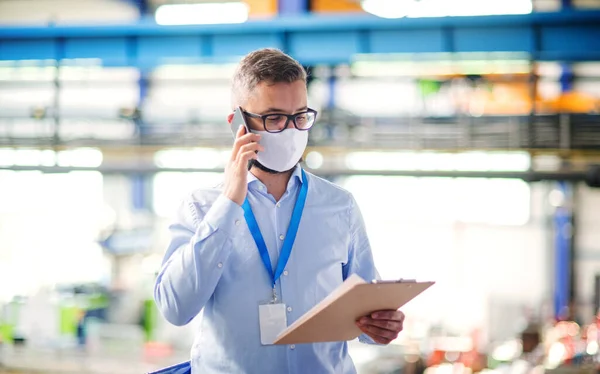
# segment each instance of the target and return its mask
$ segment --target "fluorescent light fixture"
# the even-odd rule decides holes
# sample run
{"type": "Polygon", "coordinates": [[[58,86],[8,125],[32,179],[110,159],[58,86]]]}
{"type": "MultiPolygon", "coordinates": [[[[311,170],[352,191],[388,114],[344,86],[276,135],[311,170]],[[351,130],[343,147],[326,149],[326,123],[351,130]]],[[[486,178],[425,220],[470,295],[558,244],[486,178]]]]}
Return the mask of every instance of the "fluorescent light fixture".
{"type": "Polygon", "coordinates": [[[226,159],[218,149],[208,148],[197,148],[193,149],[165,149],[156,152],[154,156],[154,162],[157,167],[166,169],[173,168],[206,169],[216,169],[224,166],[226,159]]]}
{"type": "Polygon", "coordinates": [[[363,9],[367,12],[382,18],[401,18],[407,16],[410,12],[410,8],[415,5],[415,0],[398,0],[394,1],[386,0],[363,0],[361,4],[363,9]]]}
{"type": "Polygon", "coordinates": [[[399,152],[358,151],[348,153],[346,157],[346,166],[352,170],[368,170],[433,171],[464,171],[468,172],[481,171],[512,171],[521,172],[529,170],[531,160],[529,155],[525,152],[482,152],[478,151],[454,153],[409,151],[399,152]]]}
{"type": "Polygon", "coordinates": [[[152,78],[158,80],[183,80],[187,81],[192,80],[197,80],[208,79],[212,80],[225,79],[229,80],[238,65],[234,63],[212,64],[191,65],[174,65],[176,64],[167,65],[167,64],[159,66],[152,71],[152,78]]]}
{"type": "Polygon", "coordinates": [[[38,166],[51,167],[57,165],[61,167],[99,167],[102,163],[103,155],[100,150],[92,148],[79,148],[75,149],[60,151],[56,152],[52,150],[28,149],[0,149],[0,166],[38,166]]]}
{"type": "Polygon", "coordinates": [[[103,153],[99,149],[91,148],[75,148],[77,149],[66,150],[58,152],[58,166],[63,167],[98,167],[102,164],[103,160],[103,153]]]}
{"type": "Polygon", "coordinates": [[[155,17],[157,23],[161,25],[179,25],[202,24],[225,24],[242,23],[248,20],[249,7],[243,2],[223,2],[221,3],[174,4],[168,4],[162,5],[156,10],[155,17]]]}
{"type": "Polygon", "coordinates": [[[364,10],[379,17],[386,18],[397,18],[408,17],[412,18],[425,17],[470,16],[520,14],[527,14],[532,12],[533,8],[531,0],[504,0],[500,1],[492,0],[405,0],[392,1],[388,0],[362,0],[361,4],[364,10]]]}
{"type": "Polygon", "coordinates": [[[474,60],[472,56],[465,55],[465,60],[452,60],[440,53],[438,58],[425,61],[404,61],[400,59],[396,61],[390,60],[386,61],[383,55],[379,61],[375,60],[357,58],[351,69],[354,76],[363,77],[412,77],[435,76],[444,76],[460,74],[522,74],[529,73],[530,69],[530,61],[515,57],[515,59],[506,59],[493,54],[486,56],[482,56],[481,59],[474,60]]]}

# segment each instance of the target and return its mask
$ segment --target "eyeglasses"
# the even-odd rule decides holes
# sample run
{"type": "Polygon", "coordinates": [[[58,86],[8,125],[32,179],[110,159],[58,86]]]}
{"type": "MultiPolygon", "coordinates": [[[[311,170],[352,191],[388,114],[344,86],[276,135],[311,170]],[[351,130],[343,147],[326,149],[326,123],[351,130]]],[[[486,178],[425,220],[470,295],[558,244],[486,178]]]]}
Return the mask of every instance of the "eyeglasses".
{"type": "Polygon", "coordinates": [[[273,133],[277,133],[281,132],[287,128],[290,121],[292,121],[296,129],[303,131],[309,130],[314,125],[317,115],[317,111],[309,108],[305,111],[293,114],[292,115],[280,113],[275,113],[263,115],[256,114],[244,111],[243,113],[250,118],[262,119],[263,125],[266,132],[273,133]]]}

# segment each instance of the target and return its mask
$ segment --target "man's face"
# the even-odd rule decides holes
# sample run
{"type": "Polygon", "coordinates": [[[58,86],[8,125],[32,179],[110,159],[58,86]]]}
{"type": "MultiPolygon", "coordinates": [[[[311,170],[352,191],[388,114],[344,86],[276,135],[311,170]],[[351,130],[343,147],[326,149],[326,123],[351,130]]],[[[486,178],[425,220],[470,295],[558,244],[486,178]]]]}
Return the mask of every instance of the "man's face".
{"type": "MultiPolygon", "coordinates": [[[[249,96],[246,102],[242,104],[242,109],[247,112],[258,115],[277,114],[293,114],[307,110],[307,90],[305,82],[299,80],[292,83],[280,83],[270,84],[262,82],[256,86],[249,96]]],[[[264,131],[265,127],[261,118],[254,118],[246,116],[246,122],[249,128],[253,131],[264,131]]],[[[261,170],[273,174],[277,174],[282,173],[266,167],[256,160],[250,160],[249,165],[249,169],[255,166],[261,170]]],[[[288,128],[293,128],[294,124],[291,120],[288,124],[288,128]]],[[[230,114],[227,121],[231,122],[234,114],[230,114]]]]}
{"type": "MultiPolygon", "coordinates": [[[[261,115],[278,113],[285,114],[292,114],[307,110],[307,90],[305,82],[300,80],[292,83],[281,83],[269,84],[262,82],[251,92],[247,101],[243,107],[244,110],[248,112],[261,115]]],[[[264,131],[264,126],[261,119],[247,117],[246,119],[249,127],[253,130],[264,131]]],[[[287,127],[292,127],[295,125],[290,121],[287,127]]]]}

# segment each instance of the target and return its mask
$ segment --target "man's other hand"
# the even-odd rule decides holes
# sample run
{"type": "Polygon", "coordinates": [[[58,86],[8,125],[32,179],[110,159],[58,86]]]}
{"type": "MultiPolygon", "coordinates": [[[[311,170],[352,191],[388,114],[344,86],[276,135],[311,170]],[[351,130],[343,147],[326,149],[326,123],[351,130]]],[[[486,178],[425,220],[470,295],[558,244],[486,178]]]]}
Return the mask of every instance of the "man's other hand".
{"type": "Polygon", "coordinates": [[[370,315],[360,318],[356,323],[359,328],[367,335],[373,339],[377,344],[388,344],[397,338],[399,333],[403,330],[403,324],[405,317],[404,312],[398,311],[385,310],[372,313],[370,315]]]}

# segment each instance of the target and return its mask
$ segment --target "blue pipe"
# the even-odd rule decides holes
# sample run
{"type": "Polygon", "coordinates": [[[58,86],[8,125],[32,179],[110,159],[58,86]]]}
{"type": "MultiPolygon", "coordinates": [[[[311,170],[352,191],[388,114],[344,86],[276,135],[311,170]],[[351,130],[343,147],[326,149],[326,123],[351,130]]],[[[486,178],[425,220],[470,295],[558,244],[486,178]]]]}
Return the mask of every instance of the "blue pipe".
{"type": "Polygon", "coordinates": [[[309,9],[309,0],[278,0],[278,14],[281,16],[290,15],[294,16],[296,15],[300,15],[308,13],[309,9]]]}
{"type": "Polygon", "coordinates": [[[574,74],[571,65],[566,63],[562,63],[564,64],[561,64],[561,74],[559,79],[561,87],[561,92],[563,93],[572,91],[573,87],[574,74]]]}
{"type": "Polygon", "coordinates": [[[570,185],[564,181],[559,181],[556,188],[563,194],[565,203],[556,208],[554,215],[554,227],[555,233],[554,237],[555,261],[555,278],[554,301],[554,315],[557,320],[563,320],[568,317],[569,305],[570,271],[571,253],[572,217],[572,213],[570,205],[571,195],[570,185]]]}

